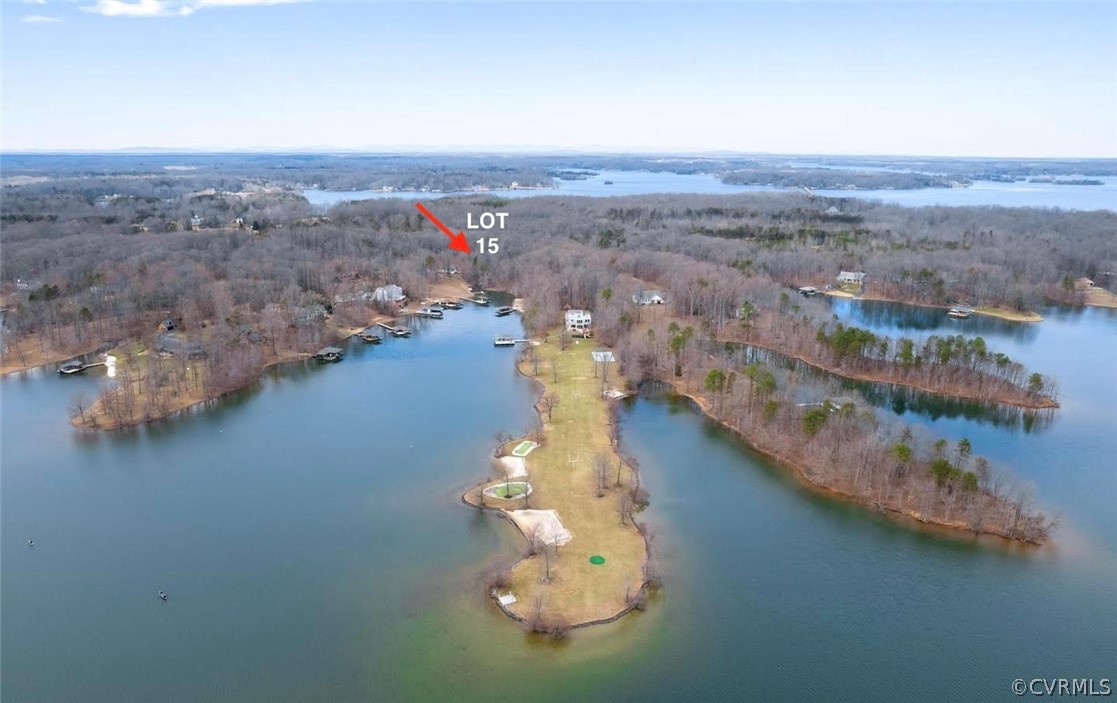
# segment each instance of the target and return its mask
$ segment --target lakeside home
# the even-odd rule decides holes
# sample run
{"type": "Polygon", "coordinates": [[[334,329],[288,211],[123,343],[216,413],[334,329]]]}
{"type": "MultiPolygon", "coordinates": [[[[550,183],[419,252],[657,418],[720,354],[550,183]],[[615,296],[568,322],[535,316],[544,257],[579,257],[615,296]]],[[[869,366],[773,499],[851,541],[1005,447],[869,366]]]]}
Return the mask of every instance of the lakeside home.
{"type": "Polygon", "coordinates": [[[373,293],[373,299],[378,302],[399,302],[404,300],[405,296],[403,290],[400,286],[393,284],[389,284],[375,289],[373,293]]]}
{"type": "Polygon", "coordinates": [[[837,277],[838,283],[849,284],[862,285],[866,274],[862,272],[841,271],[837,277]]]}
{"type": "Polygon", "coordinates": [[[634,294],[632,298],[634,303],[638,305],[664,305],[666,301],[662,293],[657,290],[645,290],[634,294]]]}
{"type": "Polygon", "coordinates": [[[589,329],[592,323],[592,314],[588,311],[580,309],[573,309],[565,311],[565,327],[568,332],[584,335],[589,329]]]}

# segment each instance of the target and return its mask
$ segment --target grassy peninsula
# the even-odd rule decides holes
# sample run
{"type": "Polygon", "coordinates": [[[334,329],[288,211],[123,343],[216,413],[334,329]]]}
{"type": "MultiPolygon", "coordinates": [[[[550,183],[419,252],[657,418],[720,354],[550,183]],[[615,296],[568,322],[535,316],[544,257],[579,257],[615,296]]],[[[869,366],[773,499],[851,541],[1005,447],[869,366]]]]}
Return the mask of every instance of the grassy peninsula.
{"type": "MultiPolygon", "coordinates": [[[[502,512],[523,533],[525,557],[492,584],[496,595],[511,593],[517,601],[503,607],[512,616],[525,622],[533,630],[558,634],[569,628],[609,621],[642,604],[647,576],[648,552],[644,537],[632,517],[640,500],[636,469],[622,460],[615,448],[610,400],[602,396],[602,364],[595,364],[590,353],[595,347],[591,340],[567,340],[564,348],[560,336],[552,333],[546,341],[529,350],[518,364],[519,371],[540,383],[538,447],[526,457],[527,477],[533,492],[525,499],[502,500],[482,495],[483,488],[500,486],[505,479],[498,477],[470,490],[463,498],[469,505],[502,512]],[[563,545],[548,545],[516,519],[515,510],[554,510],[571,539],[563,545]],[[590,562],[596,556],[605,558],[602,564],[590,562]]],[[[618,388],[623,382],[615,368],[609,370],[608,388],[618,388]]]]}

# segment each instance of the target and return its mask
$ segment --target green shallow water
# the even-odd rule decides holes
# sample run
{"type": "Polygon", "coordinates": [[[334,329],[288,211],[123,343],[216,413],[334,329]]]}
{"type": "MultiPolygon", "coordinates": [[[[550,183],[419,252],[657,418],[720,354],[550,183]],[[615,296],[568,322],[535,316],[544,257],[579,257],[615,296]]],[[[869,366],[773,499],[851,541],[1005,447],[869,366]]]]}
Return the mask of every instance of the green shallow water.
{"type": "MultiPolygon", "coordinates": [[[[494,333],[518,333],[516,318],[494,318],[489,309],[466,309],[423,326],[412,339],[351,346],[342,364],[286,368],[235,399],[138,431],[84,436],[66,425],[66,404],[76,388],[92,389],[104,379],[35,372],[0,380],[1,689],[3,701],[839,700],[868,701],[1010,700],[1013,677],[1112,675],[1117,655],[1117,527],[1114,520],[1117,317],[1098,311],[1058,313],[1024,337],[1011,327],[999,339],[1030,365],[1057,364],[1065,408],[1042,432],[954,417],[905,416],[950,437],[969,436],[977,449],[1035,483],[1040,500],[1065,516],[1054,550],[1018,551],[913,531],[861,510],[810,495],[681,401],[652,396],[626,403],[621,414],[622,443],[640,460],[654,503],[645,516],[656,530],[667,583],[648,611],[556,643],[524,634],[484,597],[485,574],[515,560],[519,544],[504,522],[461,506],[460,491],[486,473],[496,431],[524,432],[532,424],[533,389],[513,372],[512,356],[490,346],[494,333]]],[[[898,309],[870,324],[901,324],[898,309]]],[[[836,309],[850,319],[859,309],[836,309]]]]}

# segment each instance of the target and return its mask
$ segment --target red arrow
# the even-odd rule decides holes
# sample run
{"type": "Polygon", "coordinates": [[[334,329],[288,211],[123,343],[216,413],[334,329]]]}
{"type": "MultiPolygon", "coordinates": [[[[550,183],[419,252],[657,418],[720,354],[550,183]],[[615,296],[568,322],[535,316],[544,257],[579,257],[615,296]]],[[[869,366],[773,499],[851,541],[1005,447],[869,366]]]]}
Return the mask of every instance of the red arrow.
{"type": "Polygon", "coordinates": [[[420,203],[415,204],[420,213],[434,224],[447,236],[451,239],[449,246],[450,250],[460,251],[466,253],[470,253],[470,248],[463,232],[459,231],[456,235],[433,215],[429,210],[420,203]]]}

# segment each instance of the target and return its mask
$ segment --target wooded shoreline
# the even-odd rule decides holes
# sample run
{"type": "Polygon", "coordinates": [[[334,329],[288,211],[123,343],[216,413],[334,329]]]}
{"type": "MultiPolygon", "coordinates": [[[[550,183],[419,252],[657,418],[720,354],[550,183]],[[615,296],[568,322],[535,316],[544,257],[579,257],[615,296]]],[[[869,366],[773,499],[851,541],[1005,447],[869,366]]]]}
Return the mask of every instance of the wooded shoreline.
{"type": "Polygon", "coordinates": [[[994,537],[1005,542],[1038,547],[1047,544],[1046,539],[1023,539],[1006,534],[1003,530],[984,528],[976,530],[961,520],[948,521],[932,516],[928,517],[912,510],[907,510],[878,502],[869,501],[862,497],[836,488],[819,484],[811,479],[806,468],[801,464],[760,444],[755,437],[750,437],[713,412],[710,401],[697,392],[683,390],[674,382],[658,380],[671,388],[671,392],[688,400],[694,409],[700,412],[703,416],[729,431],[753,450],[767,458],[794,477],[799,485],[821,495],[851,503],[865,509],[887,514],[908,526],[930,526],[943,529],[943,533],[956,538],[965,533],[978,537],[985,536],[994,537]]]}
{"type": "Polygon", "coordinates": [[[1046,396],[1038,396],[1031,398],[1008,397],[1002,394],[991,396],[982,393],[932,388],[909,380],[883,375],[875,375],[834,367],[773,345],[752,341],[743,341],[742,344],[772,352],[793,359],[813,368],[849,380],[884,384],[908,388],[935,396],[980,402],[994,403],[1013,406],[1031,410],[1054,409],[1060,407],[1058,401],[1046,396]]]}

